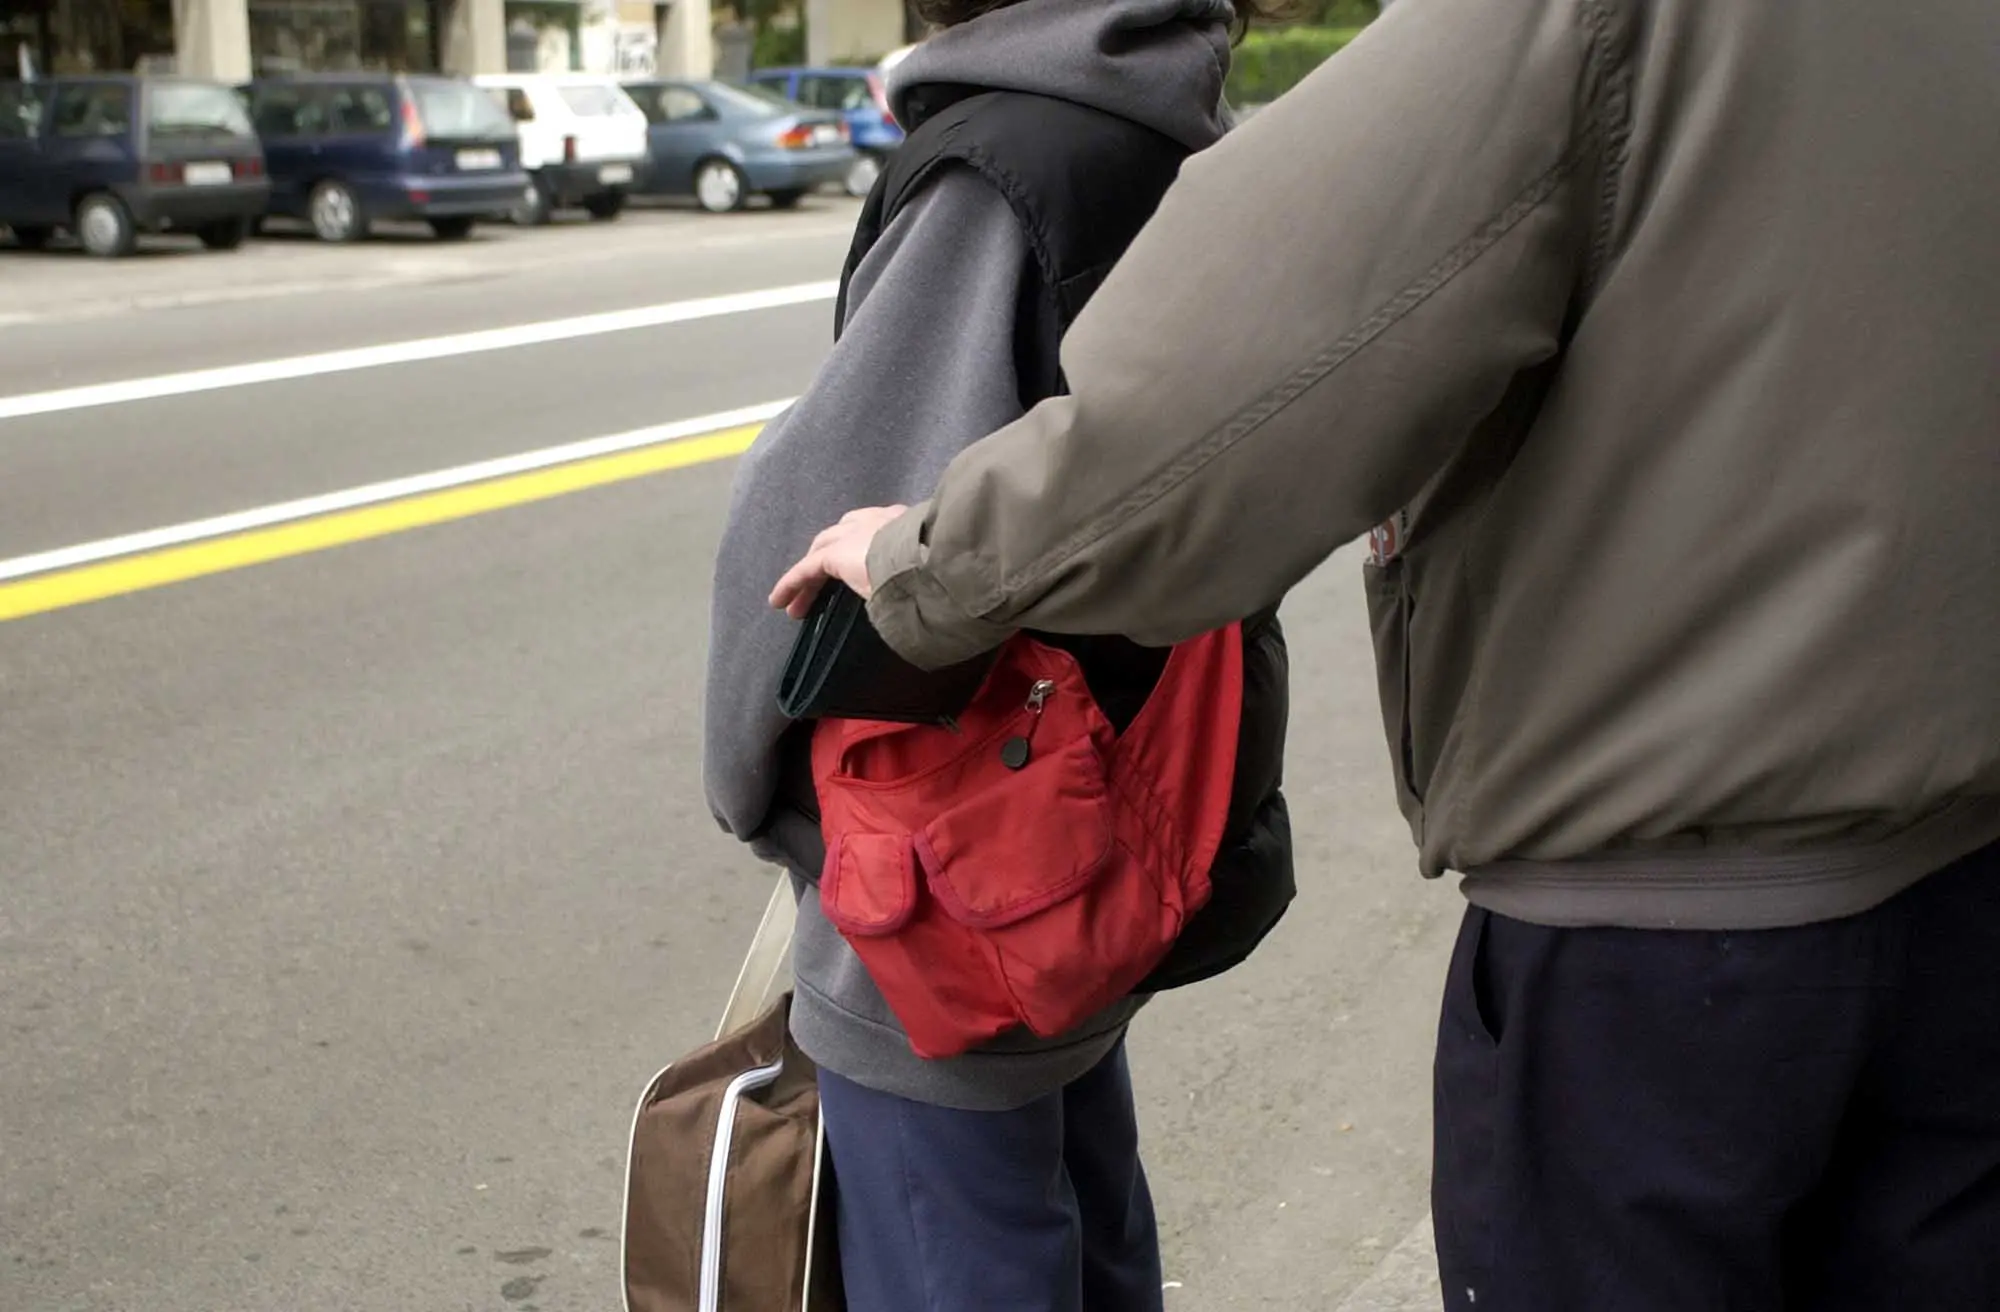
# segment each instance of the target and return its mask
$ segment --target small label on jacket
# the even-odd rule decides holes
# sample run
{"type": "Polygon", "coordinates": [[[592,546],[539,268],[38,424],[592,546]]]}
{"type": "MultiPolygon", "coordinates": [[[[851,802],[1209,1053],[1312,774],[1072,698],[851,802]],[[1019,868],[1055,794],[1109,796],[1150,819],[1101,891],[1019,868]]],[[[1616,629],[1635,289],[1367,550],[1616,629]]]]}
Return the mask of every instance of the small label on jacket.
{"type": "Polygon", "coordinates": [[[1369,539],[1371,563],[1381,567],[1401,555],[1407,519],[1407,511],[1400,511],[1395,515],[1369,532],[1369,539]]]}

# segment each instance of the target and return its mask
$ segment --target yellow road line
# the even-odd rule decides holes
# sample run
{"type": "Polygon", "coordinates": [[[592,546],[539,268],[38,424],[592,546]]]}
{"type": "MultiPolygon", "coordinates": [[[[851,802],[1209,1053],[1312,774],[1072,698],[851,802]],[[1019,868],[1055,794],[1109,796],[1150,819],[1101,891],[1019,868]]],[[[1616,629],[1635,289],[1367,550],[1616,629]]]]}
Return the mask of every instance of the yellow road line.
{"type": "Polygon", "coordinates": [[[0,622],[464,518],[652,474],[730,458],[746,450],[762,426],[751,425],[426,494],[213,540],[138,554],[0,585],[0,622]]]}

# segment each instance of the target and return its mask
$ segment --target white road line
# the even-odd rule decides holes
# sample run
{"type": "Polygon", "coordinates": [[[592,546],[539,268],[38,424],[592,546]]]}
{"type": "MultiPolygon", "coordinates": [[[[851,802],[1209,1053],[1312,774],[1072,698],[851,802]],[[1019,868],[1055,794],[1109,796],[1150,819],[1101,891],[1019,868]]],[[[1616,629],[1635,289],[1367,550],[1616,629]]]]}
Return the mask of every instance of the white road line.
{"type": "Polygon", "coordinates": [[[825,281],[540,322],[137,379],[0,397],[0,420],[18,418],[521,347],[832,300],[839,284],[825,281]]]}
{"type": "Polygon", "coordinates": [[[768,421],[792,403],[788,399],[536,450],[203,519],[37,553],[0,561],[0,582],[257,529],[648,446],[688,439],[768,421]]]}

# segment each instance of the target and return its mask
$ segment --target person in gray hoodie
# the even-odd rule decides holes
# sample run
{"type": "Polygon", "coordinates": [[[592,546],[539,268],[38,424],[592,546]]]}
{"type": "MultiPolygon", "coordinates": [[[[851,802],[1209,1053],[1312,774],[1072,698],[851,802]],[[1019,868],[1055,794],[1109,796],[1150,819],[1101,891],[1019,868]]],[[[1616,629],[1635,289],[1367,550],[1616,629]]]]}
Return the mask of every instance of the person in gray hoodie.
{"type": "MultiPolygon", "coordinates": [[[[927,491],[966,444],[1024,413],[1021,355],[1040,251],[1006,196],[974,168],[948,167],[926,178],[851,269],[839,339],[809,391],[761,435],[740,466],[716,568],[705,730],[705,784],[717,820],[767,859],[791,869],[801,897],[794,947],[793,1035],[821,1068],[822,1105],[839,1183],[839,1238],[850,1303],[870,1309],[1142,1309],[1161,1305],[1160,1263],[1122,1040],[1144,997],[1134,995],[1059,1038],[1016,1032],[954,1059],[920,1060],[855,953],[826,918],[812,886],[823,850],[799,733],[779,712],[774,692],[796,630],[766,605],[769,585],[829,517],[851,505],[913,498],[927,491]]],[[[928,0],[918,8],[942,29],[892,71],[889,94],[900,121],[916,123],[936,88],[1005,90],[1070,102],[1143,127],[1192,153],[1216,143],[1228,124],[1223,92],[1236,10],[1225,0],[928,0]]],[[[1268,767],[1263,845],[1246,864],[1282,868],[1284,899],[1290,892],[1289,839],[1275,782],[1282,751],[1282,641],[1272,620],[1261,642],[1275,733],[1263,735],[1268,767]]],[[[1051,139],[1035,150],[1075,151],[1073,143],[1051,139]]]]}

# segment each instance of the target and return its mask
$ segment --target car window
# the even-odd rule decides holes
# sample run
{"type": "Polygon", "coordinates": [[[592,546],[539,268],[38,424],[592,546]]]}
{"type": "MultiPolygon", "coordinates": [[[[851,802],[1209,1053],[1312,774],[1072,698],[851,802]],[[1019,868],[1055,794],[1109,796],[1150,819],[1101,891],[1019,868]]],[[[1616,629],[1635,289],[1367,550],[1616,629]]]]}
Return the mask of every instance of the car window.
{"type": "Polygon", "coordinates": [[[491,93],[514,122],[533,122],[536,116],[531,100],[526,91],[520,88],[492,88],[491,93]]]}
{"type": "Polygon", "coordinates": [[[0,82],[0,139],[28,139],[38,135],[44,101],[39,91],[29,84],[0,82]]]}
{"type": "Polygon", "coordinates": [[[150,131],[154,137],[199,139],[206,138],[246,138],[253,135],[252,124],[234,95],[225,87],[193,83],[160,82],[152,85],[148,98],[147,117],[150,131]]]}
{"type": "Polygon", "coordinates": [[[318,135],[326,130],[326,96],[312,88],[286,85],[273,85],[258,88],[254,102],[254,124],[259,135],[271,138],[318,135]]]}
{"type": "Polygon", "coordinates": [[[395,114],[386,88],[371,85],[329,87],[327,95],[327,112],[328,130],[335,133],[365,134],[388,131],[395,123],[395,114]]]}
{"type": "Polygon", "coordinates": [[[130,129],[132,88],[127,84],[107,83],[68,84],[59,88],[55,96],[53,130],[55,136],[69,138],[111,137],[125,135],[130,129]]]}
{"type": "Polygon", "coordinates": [[[738,117],[754,117],[763,118],[796,112],[798,106],[772,90],[756,87],[741,87],[718,83],[708,85],[707,93],[716,102],[716,106],[738,117]]]}
{"type": "Polygon", "coordinates": [[[634,96],[651,124],[665,124],[695,121],[713,117],[713,112],[701,95],[684,86],[667,85],[642,89],[634,96]]]}
{"type": "Polygon", "coordinates": [[[559,95],[572,112],[581,117],[609,117],[624,112],[625,97],[615,87],[592,84],[578,84],[559,87],[559,95]]]}
{"type": "Polygon", "coordinates": [[[445,81],[424,81],[410,84],[421,122],[428,133],[442,137],[470,137],[507,136],[514,130],[511,116],[494,98],[468,83],[445,81]]]}
{"type": "Polygon", "coordinates": [[[842,112],[865,108],[872,102],[865,79],[853,77],[805,76],[801,78],[798,100],[810,107],[842,112]]]}

